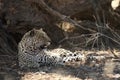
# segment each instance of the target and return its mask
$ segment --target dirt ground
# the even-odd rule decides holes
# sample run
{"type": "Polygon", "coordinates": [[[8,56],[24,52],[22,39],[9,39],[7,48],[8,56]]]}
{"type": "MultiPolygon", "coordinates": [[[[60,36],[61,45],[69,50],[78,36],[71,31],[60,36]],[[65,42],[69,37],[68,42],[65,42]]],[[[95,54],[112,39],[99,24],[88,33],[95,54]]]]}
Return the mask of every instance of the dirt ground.
{"type": "MultiPolygon", "coordinates": [[[[0,71],[0,80],[120,80],[120,59],[118,58],[108,58],[110,59],[106,59],[105,62],[99,61],[101,62],[96,62],[94,66],[94,61],[88,61],[87,63],[79,65],[80,66],[72,65],[72,67],[70,63],[70,65],[66,65],[62,66],[60,65],[52,66],[54,65],[50,66],[48,65],[44,66],[39,67],[41,68],[35,69],[26,69],[22,70],[18,67],[17,63],[14,62],[14,60],[11,64],[13,65],[6,65],[4,62],[4,66],[2,65],[0,69],[1,73],[0,71]]],[[[10,63],[9,61],[7,64],[10,63]]],[[[119,56],[120,56],[120,55],[116,55],[119,56]]]]}
{"type": "MultiPolygon", "coordinates": [[[[106,59],[103,61],[99,61],[95,62],[91,60],[86,61],[85,64],[78,65],[71,63],[69,66],[68,64],[64,66],[59,65],[55,66],[41,66],[41,67],[37,69],[33,69],[21,70],[18,65],[17,54],[17,46],[23,35],[28,31],[34,28],[43,28],[43,29],[50,37],[52,41],[52,48],[61,47],[66,49],[70,49],[72,51],[85,49],[86,50],[96,49],[97,48],[101,50],[115,49],[119,49],[120,50],[120,18],[120,5],[118,5],[120,1],[120,0],[98,0],[100,1],[94,0],[90,0],[92,1],[96,1],[92,3],[86,0],[31,0],[0,0],[0,80],[120,80],[120,51],[112,57],[113,58],[106,59]],[[44,4],[40,4],[39,1],[42,3],[44,4]],[[119,56],[117,58],[115,55],[119,56]],[[111,1],[113,1],[112,3],[111,5],[111,1]],[[100,30],[99,32],[99,28],[101,28],[100,30]],[[115,5],[112,4],[115,3],[115,5]]],[[[107,54],[105,53],[105,55],[109,55],[107,54]]],[[[77,63],[81,63],[83,62],[79,62],[77,63]]],[[[112,53],[107,52],[110,54],[112,53]]],[[[88,53],[90,52],[89,50],[88,53]]]]}

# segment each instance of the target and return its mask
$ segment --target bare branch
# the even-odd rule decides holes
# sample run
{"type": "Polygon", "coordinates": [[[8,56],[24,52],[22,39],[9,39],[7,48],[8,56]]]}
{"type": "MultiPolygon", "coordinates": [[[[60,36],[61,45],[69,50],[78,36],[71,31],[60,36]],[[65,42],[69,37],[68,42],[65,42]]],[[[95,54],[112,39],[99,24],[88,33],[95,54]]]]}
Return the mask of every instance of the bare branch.
{"type": "Polygon", "coordinates": [[[86,28],[77,23],[74,19],[73,21],[69,16],[66,16],[54,10],[47,5],[44,1],[45,0],[33,0],[31,1],[39,5],[37,6],[40,7],[43,11],[44,12],[54,17],[59,21],[59,20],[62,21],[60,20],[65,21],[66,21],[73,24],[74,25],[85,30],[88,30],[92,32],[97,32],[89,28],[86,28]]]}

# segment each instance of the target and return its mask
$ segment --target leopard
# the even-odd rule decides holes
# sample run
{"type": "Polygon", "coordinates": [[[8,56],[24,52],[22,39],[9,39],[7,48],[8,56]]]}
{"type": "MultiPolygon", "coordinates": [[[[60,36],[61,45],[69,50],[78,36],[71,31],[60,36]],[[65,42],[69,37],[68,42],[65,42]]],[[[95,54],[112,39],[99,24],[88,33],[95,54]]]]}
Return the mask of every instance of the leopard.
{"type": "Polygon", "coordinates": [[[66,49],[60,48],[56,48],[51,50],[47,48],[51,43],[51,39],[50,38],[47,34],[46,32],[41,29],[37,29],[33,28],[33,29],[25,33],[18,45],[18,56],[19,66],[22,68],[33,68],[40,67],[42,65],[52,64],[54,65],[58,64],[62,65],[66,65],[70,63],[72,63],[72,65],[75,61],[79,60],[80,57],[81,59],[81,54],[74,52],[71,51],[66,49]]]}
{"type": "Polygon", "coordinates": [[[38,62],[38,58],[40,59],[41,57],[45,55],[44,51],[46,48],[47,47],[51,44],[50,43],[51,40],[45,32],[41,29],[35,29],[35,28],[25,33],[22,38],[18,45],[18,57],[19,65],[21,68],[30,67],[39,67],[40,65],[38,62]]]}

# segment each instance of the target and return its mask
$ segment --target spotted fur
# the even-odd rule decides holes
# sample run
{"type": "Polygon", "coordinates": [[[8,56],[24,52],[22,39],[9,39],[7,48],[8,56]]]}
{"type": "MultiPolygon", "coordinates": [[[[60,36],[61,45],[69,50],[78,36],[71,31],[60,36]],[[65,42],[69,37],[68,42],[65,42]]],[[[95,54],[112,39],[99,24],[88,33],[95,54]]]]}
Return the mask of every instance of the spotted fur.
{"type": "Polygon", "coordinates": [[[58,64],[65,65],[70,64],[74,64],[74,63],[76,64],[81,62],[85,63],[86,58],[90,58],[92,57],[87,57],[79,51],[75,52],[72,52],[68,50],[61,48],[54,49],[50,50],[47,50],[46,48],[50,43],[51,40],[50,39],[44,31],[40,29],[39,30],[35,29],[34,29],[30,31],[29,31],[26,33],[25,34],[21,40],[18,45],[18,55],[19,65],[21,68],[30,67],[40,67],[41,65],[52,64],[54,65],[58,64]]]}

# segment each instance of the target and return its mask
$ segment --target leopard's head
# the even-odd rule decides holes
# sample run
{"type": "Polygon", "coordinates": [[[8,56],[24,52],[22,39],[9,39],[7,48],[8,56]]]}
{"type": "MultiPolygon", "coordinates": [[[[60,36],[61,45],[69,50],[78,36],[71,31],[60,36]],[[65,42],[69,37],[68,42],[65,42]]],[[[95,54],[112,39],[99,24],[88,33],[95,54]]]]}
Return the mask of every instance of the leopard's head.
{"type": "Polygon", "coordinates": [[[30,45],[31,47],[34,46],[32,47],[36,49],[40,48],[38,49],[43,49],[50,45],[50,42],[51,40],[45,32],[41,29],[32,29],[32,30],[26,33],[25,34],[22,39],[21,41],[25,41],[25,45],[29,47],[30,45]]]}

